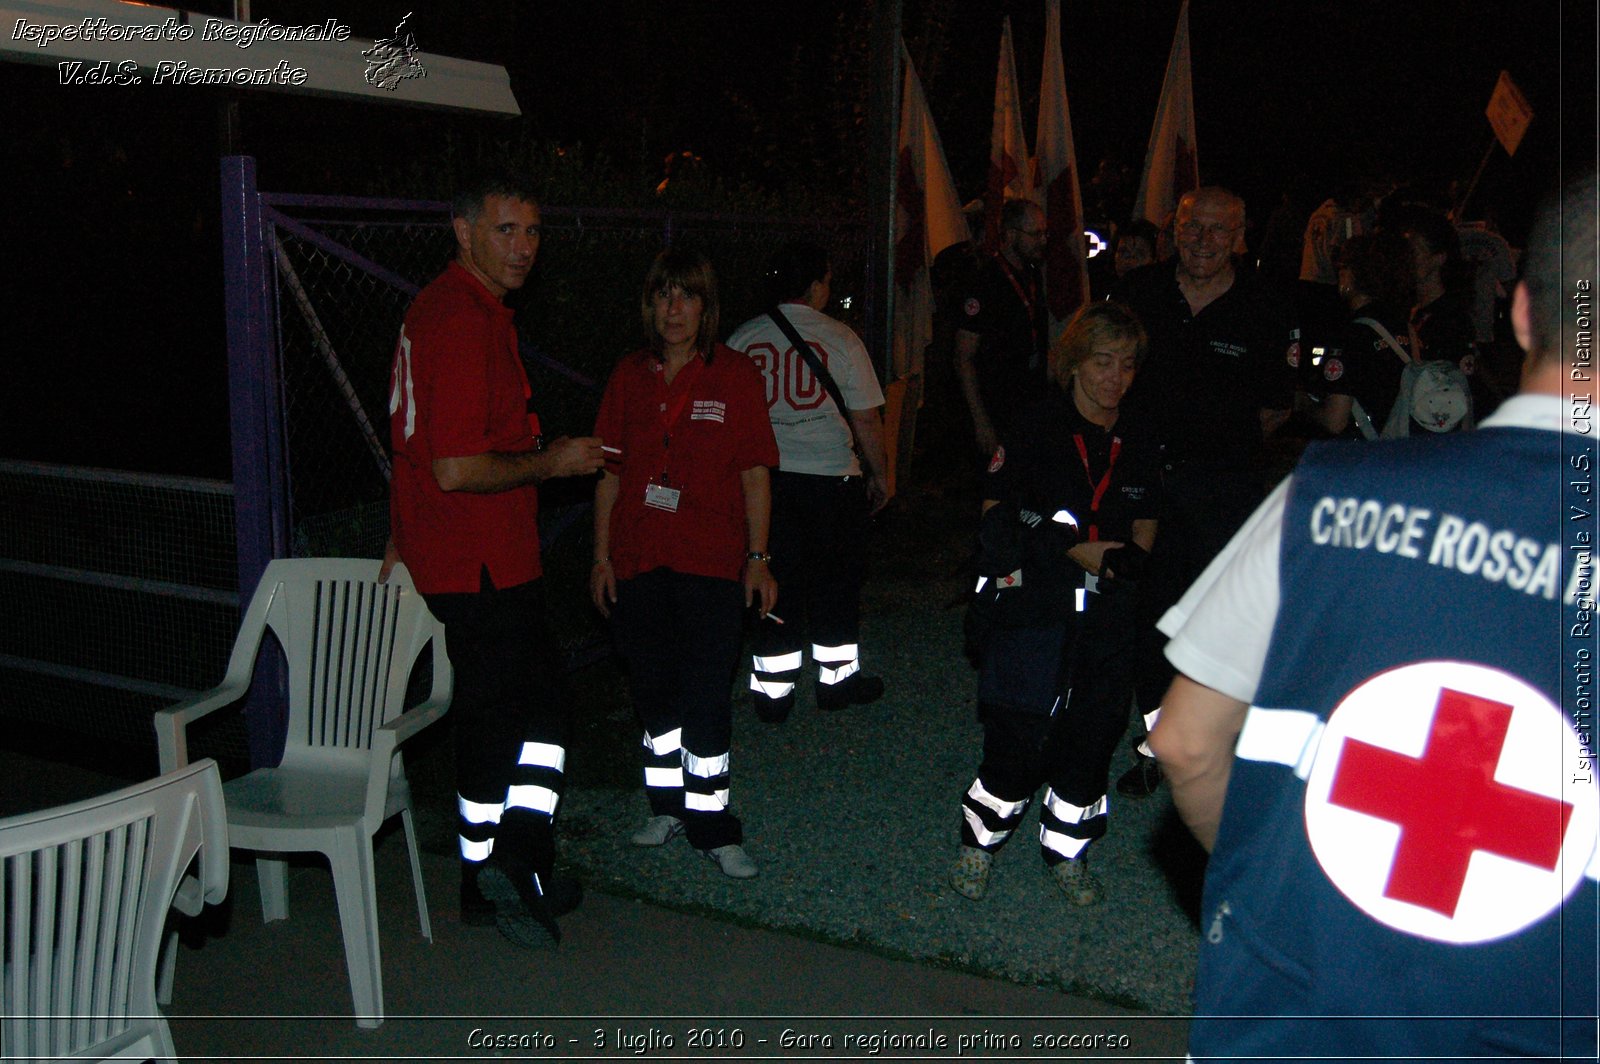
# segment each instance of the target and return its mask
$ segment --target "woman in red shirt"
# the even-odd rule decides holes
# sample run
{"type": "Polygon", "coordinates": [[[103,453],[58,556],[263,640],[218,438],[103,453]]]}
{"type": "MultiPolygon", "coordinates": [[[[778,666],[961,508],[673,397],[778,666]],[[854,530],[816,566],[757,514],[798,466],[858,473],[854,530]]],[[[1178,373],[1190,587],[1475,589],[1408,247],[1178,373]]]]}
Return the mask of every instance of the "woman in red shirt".
{"type": "Polygon", "coordinates": [[[777,587],[768,570],[769,470],[780,458],[767,415],[764,381],[752,361],[715,342],[718,322],[717,278],[708,260],[696,253],[671,249],[658,256],[645,278],[640,311],[649,346],[622,359],[608,382],[594,433],[604,441],[608,461],[595,493],[595,559],[590,588],[597,609],[612,620],[617,644],[629,670],[635,706],[645,730],[644,780],[652,816],[631,841],[641,846],[661,846],[681,833],[732,878],[753,878],[758,869],[743,848],[741,823],[729,810],[732,681],[741,648],[743,607],[756,605],[764,617],[776,601],[777,587]]]}

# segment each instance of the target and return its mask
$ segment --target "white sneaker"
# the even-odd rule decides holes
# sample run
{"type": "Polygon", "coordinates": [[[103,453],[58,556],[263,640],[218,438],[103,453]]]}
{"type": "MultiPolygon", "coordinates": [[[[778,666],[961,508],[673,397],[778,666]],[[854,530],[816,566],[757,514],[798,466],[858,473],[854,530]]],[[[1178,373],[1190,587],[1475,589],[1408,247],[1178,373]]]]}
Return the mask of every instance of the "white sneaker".
{"type": "Polygon", "coordinates": [[[737,879],[748,879],[758,876],[758,868],[740,844],[729,844],[702,852],[711,860],[715,862],[726,876],[737,879]]]}
{"type": "Polygon", "coordinates": [[[645,847],[660,847],[684,832],[684,824],[681,819],[670,815],[658,815],[650,818],[645,825],[631,836],[631,842],[635,845],[645,847]]]}

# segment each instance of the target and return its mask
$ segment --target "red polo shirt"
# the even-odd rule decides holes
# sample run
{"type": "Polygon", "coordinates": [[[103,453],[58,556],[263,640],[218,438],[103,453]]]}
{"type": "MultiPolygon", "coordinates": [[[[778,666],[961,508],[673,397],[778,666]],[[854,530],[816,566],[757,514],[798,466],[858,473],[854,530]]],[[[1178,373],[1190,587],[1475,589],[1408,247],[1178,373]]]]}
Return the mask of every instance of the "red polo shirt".
{"type": "Polygon", "coordinates": [[[433,459],[530,450],[536,445],[527,411],[531,391],[518,353],[512,311],[455,261],[418,295],[405,316],[391,377],[390,407],[393,466],[391,489],[391,530],[398,552],[422,593],[477,592],[485,565],[496,588],[524,583],[541,576],[537,523],[538,490],[532,485],[500,493],[443,492],[432,471],[433,459]]]}
{"type": "Polygon", "coordinates": [[[756,466],[777,466],[779,455],[768,417],[763,379],[752,361],[722,345],[716,345],[709,364],[697,355],[666,385],[660,359],[648,349],[625,357],[610,377],[594,431],[607,445],[622,448],[621,457],[608,454],[607,470],[620,478],[618,497],[611,516],[610,552],[614,574],[621,580],[663,566],[679,572],[736,580],[741,577],[747,545],[741,473],[756,466]],[[646,492],[651,483],[680,491],[676,512],[646,506],[646,492]]]}

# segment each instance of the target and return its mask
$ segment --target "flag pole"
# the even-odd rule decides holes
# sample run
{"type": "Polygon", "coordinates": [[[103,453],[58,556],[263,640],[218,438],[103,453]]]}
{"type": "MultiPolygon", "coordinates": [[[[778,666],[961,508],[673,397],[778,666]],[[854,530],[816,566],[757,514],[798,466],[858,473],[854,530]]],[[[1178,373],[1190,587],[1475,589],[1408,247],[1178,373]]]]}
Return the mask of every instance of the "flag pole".
{"type": "Polygon", "coordinates": [[[1468,187],[1460,199],[1451,209],[1448,216],[1452,222],[1459,222],[1463,216],[1465,207],[1472,197],[1498,142],[1498,136],[1491,134],[1487,148],[1468,187]]]}

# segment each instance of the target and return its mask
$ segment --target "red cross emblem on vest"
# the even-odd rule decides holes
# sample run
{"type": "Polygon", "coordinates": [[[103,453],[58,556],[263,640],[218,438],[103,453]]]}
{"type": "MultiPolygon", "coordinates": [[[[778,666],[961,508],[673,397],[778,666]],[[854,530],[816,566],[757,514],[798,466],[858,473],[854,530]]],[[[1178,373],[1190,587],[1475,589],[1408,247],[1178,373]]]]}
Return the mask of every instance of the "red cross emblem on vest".
{"type": "Polygon", "coordinates": [[[1356,687],[1330,714],[1307,780],[1306,817],[1308,836],[1319,864],[1345,896],[1375,919],[1405,932],[1453,942],[1485,941],[1511,934],[1543,918],[1571,894],[1593,861],[1600,810],[1592,775],[1579,769],[1589,758],[1567,718],[1543,693],[1505,672],[1467,663],[1434,661],[1389,670],[1356,687]]]}

